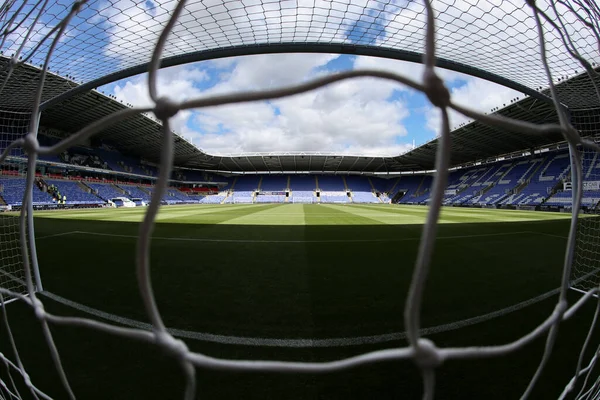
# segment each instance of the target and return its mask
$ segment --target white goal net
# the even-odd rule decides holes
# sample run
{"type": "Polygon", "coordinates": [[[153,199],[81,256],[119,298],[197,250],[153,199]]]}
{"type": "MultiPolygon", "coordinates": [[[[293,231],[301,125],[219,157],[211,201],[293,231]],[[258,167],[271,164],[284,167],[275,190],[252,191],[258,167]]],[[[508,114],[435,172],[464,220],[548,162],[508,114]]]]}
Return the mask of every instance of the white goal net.
{"type": "MultiPolygon", "coordinates": [[[[1,244],[0,291],[3,301],[18,299],[33,310],[61,385],[69,398],[78,397],[61,358],[61,347],[56,344],[49,326],[73,326],[157,347],[163,355],[179,365],[185,387],[180,396],[188,400],[203,395],[195,370],[282,372],[302,374],[330,373],[389,360],[414,360],[423,383],[423,399],[432,399],[436,390],[437,372],[449,361],[504,357],[539,339],[545,340],[545,349],[521,398],[529,398],[552,355],[560,325],[598,296],[598,232],[596,216],[580,218],[580,207],[584,205],[586,164],[578,150],[597,152],[600,148],[575,127],[572,118],[578,113],[592,113],[600,108],[596,66],[600,61],[600,7],[592,0],[559,0],[555,2],[510,2],[426,0],[397,5],[392,2],[319,1],[304,3],[260,1],[193,2],[184,0],[156,2],[148,9],[125,2],[9,0],[0,5],[0,122],[3,171],[17,171],[12,177],[22,183],[23,205],[16,214],[0,214],[1,244]],[[166,194],[174,160],[174,148],[181,139],[172,132],[172,118],[182,112],[237,103],[271,100],[305,93],[341,81],[358,78],[371,78],[405,86],[424,94],[439,113],[439,137],[434,147],[437,155],[435,176],[431,187],[428,214],[422,233],[404,312],[407,346],[388,348],[327,362],[255,360],[211,357],[191,349],[167,330],[155,298],[150,271],[151,236],[162,199],[166,194]],[[566,141],[575,155],[571,166],[578,178],[573,182],[574,204],[560,287],[555,309],[531,332],[508,343],[484,346],[442,347],[423,337],[421,316],[452,150],[466,145],[451,143],[450,114],[459,114],[497,130],[535,136],[549,136],[566,141]],[[135,269],[139,292],[150,327],[128,327],[93,317],[65,316],[46,309],[40,286],[33,214],[36,166],[39,158],[57,156],[73,146],[86,144],[97,134],[148,112],[161,121],[160,173],[137,238],[135,269]],[[162,66],[175,64],[186,55],[208,52],[235,56],[252,46],[275,51],[310,43],[331,46],[339,51],[367,53],[380,45],[388,54],[404,54],[406,59],[422,53],[423,74],[418,77],[374,69],[361,69],[333,74],[322,73],[314,79],[290,86],[258,91],[218,94],[179,101],[157,95],[157,70],[162,66]],[[149,106],[124,107],[85,126],[77,127],[57,143],[40,143],[36,134],[45,111],[76,93],[80,94],[133,72],[147,72],[149,106]],[[556,118],[551,124],[524,121],[527,110],[515,115],[482,112],[456,103],[438,68],[440,64],[450,67],[473,65],[476,74],[523,90],[549,104],[556,118]],[[575,302],[568,297],[572,282],[586,275],[586,280],[577,287],[584,292],[575,302]],[[109,52],[101,39],[107,35],[117,36],[109,52]]],[[[596,366],[598,351],[592,337],[600,306],[592,317],[588,337],[571,349],[581,354],[561,397],[597,400],[600,388],[596,366]]],[[[0,376],[0,391],[2,398],[50,398],[56,395],[38,388],[19,357],[19,349],[29,345],[10,339],[10,352],[0,353],[0,359],[8,372],[0,376]],[[27,394],[17,388],[26,385],[27,394]]],[[[12,322],[20,317],[10,310],[14,303],[4,305],[3,331],[10,335],[12,322]]],[[[1,195],[16,182],[3,178],[1,195]]],[[[251,201],[233,196],[235,203],[251,201]]],[[[585,205],[595,213],[594,201],[585,205]]],[[[598,163],[594,153],[590,162],[598,163]]]]}
{"type": "MultiPolygon", "coordinates": [[[[20,216],[14,212],[9,211],[19,210],[25,191],[25,180],[28,173],[26,166],[26,156],[19,146],[7,152],[7,157],[0,170],[0,257],[1,261],[0,270],[0,287],[22,294],[27,293],[23,260],[24,255],[22,250],[19,223],[20,216]]],[[[23,137],[27,131],[31,117],[30,113],[25,113],[5,111],[0,116],[0,147],[3,151],[14,141],[23,137]]],[[[13,296],[7,296],[5,300],[14,300],[13,296]]],[[[28,235],[22,236],[27,240],[28,235]]],[[[35,175],[35,170],[30,172],[35,175]]]]}
{"type": "MultiPolygon", "coordinates": [[[[582,177],[581,212],[576,235],[574,256],[572,269],[571,284],[575,289],[585,292],[592,290],[600,286],[600,171],[600,153],[591,149],[579,148],[577,154],[581,157],[582,169],[582,177]]],[[[566,190],[558,194],[559,198],[567,200],[573,195],[573,190],[568,190],[570,182],[566,182],[566,190]]],[[[571,187],[577,186],[574,183],[571,187]]]]}

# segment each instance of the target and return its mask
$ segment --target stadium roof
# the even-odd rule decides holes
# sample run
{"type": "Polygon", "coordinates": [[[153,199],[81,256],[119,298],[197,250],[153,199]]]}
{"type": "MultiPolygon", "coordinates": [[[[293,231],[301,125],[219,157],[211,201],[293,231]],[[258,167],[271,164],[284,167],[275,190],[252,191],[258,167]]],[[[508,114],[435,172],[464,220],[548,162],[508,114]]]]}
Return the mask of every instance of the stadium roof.
{"type": "MultiPolygon", "coordinates": [[[[168,35],[162,55],[164,66],[237,55],[291,52],[317,52],[371,55],[420,62],[424,51],[426,16],[425,3],[413,1],[396,3],[385,0],[318,0],[307,2],[268,0],[241,1],[237,0],[207,1],[189,0],[168,35]]],[[[469,2],[462,0],[435,0],[432,4],[436,17],[436,56],[440,66],[489,79],[531,95],[547,84],[545,71],[539,55],[535,18],[526,2],[469,2]]],[[[69,28],[55,48],[49,68],[82,84],[82,90],[98,87],[103,84],[146,71],[154,48],[177,3],[173,0],[159,0],[150,2],[119,2],[118,6],[109,2],[92,2],[85,4],[69,23],[69,28]]],[[[600,55],[595,34],[580,17],[589,15],[579,2],[553,2],[549,4],[541,1],[536,3],[555,24],[543,21],[548,63],[556,79],[572,76],[583,69],[578,61],[566,54],[563,40],[567,36],[576,46],[578,53],[587,60],[600,62],[600,55]]],[[[9,38],[9,50],[27,37],[28,48],[33,48],[43,40],[45,30],[61,23],[72,9],[68,1],[51,0],[41,21],[28,36],[28,29],[16,30],[9,38]]],[[[34,65],[42,64],[47,42],[31,58],[34,65]]],[[[19,11],[23,16],[29,11],[27,7],[19,11]]],[[[18,1],[12,11],[17,11],[18,1]]]]}
{"type": "MultiPolygon", "coordinates": [[[[232,172],[281,172],[285,171],[385,173],[430,170],[434,169],[437,139],[396,157],[381,157],[327,153],[292,152],[272,153],[252,153],[229,156],[213,155],[208,154],[178,135],[175,144],[175,166],[232,172]]],[[[452,132],[452,167],[505,154],[536,148],[563,140],[560,135],[540,135],[502,131],[476,121],[459,127],[452,132]]],[[[68,135],[107,115],[129,107],[112,97],[93,90],[77,93],[44,110],[41,116],[41,127],[55,130],[54,135],[68,135]]],[[[158,162],[161,144],[160,122],[151,115],[137,115],[106,129],[95,137],[109,142],[126,154],[137,156],[152,162],[158,162]]],[[[497,113],[514,118],[535,123],[556,123],[557,119],[553,104],[532,97],[526,96],[501,108],[497,113]]],[[[22,99],[32,98],[35,87],[34,83],[22,86],[20,94],[0,96],[0,109],[24,112],[27,101],[22,99]]],[[[44,95],[48,99],[61,90],[77,87],[76,83],[55,74],[49,74],[44,95]]],[[[558,84],[559,91],[566,100],[574,88],[593,87],[587,74],[582,74],[558,84]]],[[[597,112],[574,109],[570,112],[575,116],[582,114],[586,116],[577,126],[584,131],[598,127],[597,112]]],[[[8,85],[13,84],[11,80],[27,81],[26,77],[36,77],[39,69],[30,65],[22,65],[14,70],[8,85]]],[[[0,58],[0,70],[7,63],[7,58],[0,58]]]]}
{"type": "MultiPolygon", "coordinates": [[[[425,5],[421,2],[404,2],[344,0],[318,0],[306,3],[290,1],[256,0],[246,2],[227,0],[215,2],[189,0],[166,40],[162,63],[163,67],[230,56],[288,52],[319,52],[376,56],[417,62],[421,61],[425,40],[425,5]]],[[[91,89],[113,81],[147,71],[153,49],[177,2],[173,0],[147,2],[88,3],[70,22],[51,57],[43,94],[41,125],[69,134],[106,115],[128,106],[91,89]]],[[[499,113],[538,123],[557,121],[548,97],[546,75],[541,59],[535,21],[527,2],[467,2],[463,0],[437,0],[432,2],[436,15],[436,59],[439,66],[493,81],[524,93],[529,97],[505,106],[499,113]]],[[[391,172],[433,169],[436,140],[397,157],[372,157],[326,154],[252,154],[230,157],[209,155],[179,136],[175,146],[175,165],[225,171],[328,171],[391,172]]],[[[565,52],[565,36],[580,55],[591,63],[600,62],[600,52],[594,30],[585,19],[591,15],[577,2],[537,3],[553,23],[543,22],[547,62],[559,89],[559,101],[575,116],[600,107],[600,101],[579,62],[565,52]]],[[[14,29],[3,44],[7,55],[16,50],[23,41],[27,42],[21,57],[29,61],[11,70],[7,58],[0,59],[0,80],[5,83],[0,100],[0,110],[29,111],[40,74],[37,65],[43,64],[50,41],[43,42],[50,28],[59,26],[72,9],[68,1],[51,0],[40,22],[31,29],[14,29]]],[[[484,158],[541,146],[560,140],[558,136],[539,136],[515,132],[500,132],[476,121],[453,131],[452,166],[484,158]]],[[[98,137],[117,144],[126,153],[157,162],[160,145],[159,123],[149,116],[136,116],[103,131],[98,137]]],[[[18,1],[8,5],[8,15],[26,21],[38,5],[21,8],[18,1]]]]}

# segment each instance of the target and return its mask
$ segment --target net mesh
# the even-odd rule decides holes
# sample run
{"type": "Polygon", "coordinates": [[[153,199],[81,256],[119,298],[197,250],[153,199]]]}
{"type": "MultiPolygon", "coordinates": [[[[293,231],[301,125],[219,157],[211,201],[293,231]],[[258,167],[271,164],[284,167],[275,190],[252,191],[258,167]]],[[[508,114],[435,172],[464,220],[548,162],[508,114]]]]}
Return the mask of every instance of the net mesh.
{"type": "MultiPolygon", "coordinates": [[[[16,214],[5,213],[0,215],[0,257],[2,261],[0,268],[0,286],[15,292],[23,294],[27,292],[25,284],[25,277],[23,269],[23,259],[19,244],[19,218],[16,214]]],[[[0,211],[9,211],[13,208],[6,203],[17,204],[21,202],[25,191],[25,177],[27,172],[23,167],[24,154],[22,148],[16,147],[9,152],[8,159],[2,166],[0,178],[0,211]]],[[[0,148],[6,149],[9,144],[25,135],[30,119],[30,113],[20,113],[4,112],[0,118],[0,148]]]]}
{"type": "MultiPolygon", "coordinates": [[[[600,265],[597,254],[600,250],[599,234],[600,198],[598,194],[600,187],[600,153],[586,149],[579,150],[582,161],[583,185],[582,207],[586,212],[579,221],[576,239],[575,257],[573,261],[573,267],[572,284],[574,288],[584,291],[596,288],[600,285],[600,265]]],[[[564,190],[563,195],[566,201],[572,192],[571,190],[564,190]]],[[[569,182],[566,182],[566,188],[569,189],[569,182]]]]}
{"type": "MultiPolygon", "coordinates": [[[[598,58],[600,8],[592,1],[578,0],[547,3],[475,2],[407,2],[405,6],[375,1],[358,4],[335,1],[312,2],[307,6],[290,1],[245,3],[232,1],[214,3],[200,2],[97,2],[53,3],[42,1],[5,2],[0,11],[1,49],[9,58],[2,73],[1,105],[6,110],[24,109],[30,117],[27,123],[8,122],[6,127],[15,140],[5,145],[1,160],[6,166],[12,151],[21,148],[27,155],[23,203],[18,220],[5,220],[3,238],[8,238],[10,256],[3,259],[3,270],[20,264],[23,286],[13,287],[15,280],[1,281],[2,299],[20,299],[34,310],[61,383],[71,399],[75,397],[48,324],[79,326],[157,346],[178,363],[185,378],[184,398],[191,399],[196,395],[195,367],[234,371],[270,371],[304,373],[331,372],[386,360],[412,359],[417,365],[423,380],[423,398],[432,399],[436,386],[436,371],[448,360],[502,357],[544,336],[547,344],[536,371],[522,396],[528,398],[552,354],[559,326],[599,292],[597,283],[586,286],[584,295],[574,304],[567,303],[573,257],[587,265],[596,253],[582,257],[576,242],[580,206],[584,204],[586,152],[580,153],[578,147],[596,152],[600,148],[573,128],[564,105],[594,108],[600,103],[593,64],[598,58]],[[330,362],[301,362],[217,359],[189,350],[184,342],[174,338],[165,327],[154,296],[149,263],[150,235],[172,170],[174,139],[169,120],[180,111],[212,106],[278,98],[303,93],[335,82],[356,77],[372,77],[397,82],[424,93],[441,114],[441,134],[437,148],[436,172],[429,207],[405,308],[407,347],[384,349],[330,362]],[[507,344],[478,347],[441,348],[421,336],[421,309],[447,177],[451,146],[448,114],[451,109],[499,130],[521,131],[540,135],[561,133],[573,152],[574,198],[571,226],[558,300],[552,313],[530,333],[507,344]],[[141,297],[152,329],[128,328],[88,318],[58,316],[47,311],[38,296],[35,283],[39,281],[37,259],[34,236],[33,212],[36,161],[39,156],[55,155],[113,125],[144,112],[153,112],[162,123],[160,174],[138,238],[136,271],[141,297]],[[325,76],[294,86],[258,92],[227,94],[178,102],[157,96],[156,73],[162,58],[248,44],[282,43],[288,40],[301,45],[314,42],[368,45],[423,54],[424,76],[417,81],[398,74],[373,70],[360,70],[325,76]],[[36,138],[41,102],[71,89],[74,81],[86,82],[147,61],[150,107],[120,110],[84,128],[53,146],[41,146],[36,138]],[[537,125],[504,116],[487,115],[454,104],[446,87],[436,72],[436,57],[444,57],[485,70],[535,89],[541,86],[552,97],[559,123],[537,125]],[[580,89],[575,82],[559,93],[554,82],[584,69],[590,78],[578,97],[572,94],[580,89]],[[22,76],[10,77],[24,61],[41,65],[41,70],[29,69],[22,76]],[[107,51],[105,39],[109,37],[112,44],[107,51]],[[67,75],[67,81],[58,79],[58,74],[67,75]],[[27,127],[27,136],[19,130],[27,127]],[[86,51],[75,57],[80,48],[86,51]]],[[[587,338],[581,345],[579,362],[561,397],[580,387],[575,398],[588,399],[598,398],[600,383],[593,373],[598,354],[589,343],[600,306],[594,315],[587,338]]],[[[0,353],[0,357],[11,374],[0,382],[6,397],[22,398],[11,376],[20,375],[34,398],[50,398],[29,379],[26,368],[21,362],[16,344],[11,338],[12,358],[0,353]]],[[[6,306],[4,323],[9,336],[11,330],[6,306]]],[[[583,230],[581,236],[596,239],[597,234],[583,230]]]]}

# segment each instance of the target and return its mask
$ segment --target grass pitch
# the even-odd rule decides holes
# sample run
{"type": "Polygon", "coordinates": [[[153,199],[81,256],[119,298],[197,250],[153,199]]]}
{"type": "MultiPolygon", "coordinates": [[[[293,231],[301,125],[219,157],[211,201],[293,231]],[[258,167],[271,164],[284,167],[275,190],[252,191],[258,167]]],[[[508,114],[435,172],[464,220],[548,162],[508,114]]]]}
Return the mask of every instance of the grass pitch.
{"type": "MultiPolygon", "coordinates": [[[[382,348],[404,346],[403,308],[427,208],[417,206],[294,204],[266,205],[173,206],[161,208],[152,242],[152,276],[158,304],[166,325],[192,334],[195,338],[185,340],[190,349],[216,357],[250,359],[331,360],[382,348]]],[[[559,287],[569,222],[567,214],[501,210],[448,208],[443,210],[422,312],[422,327],[440,327],[441,332],[427,336],[439,346],[490,345],[510,342],[526,334],[548,316],[556,302],[556,295],[517,311],[455,329],[449,324],[492,313],[543,294],[559,287]]],[[[36,233],[42,279],[47,291],[87,307],[140,322],[148,322],[140,300],[134,271],[135,243],[144,209],[128,209],[37,212],[36,233]]],[[[68,375],[76,393],[82,399],[182,398],[182,377],[175,364],[150,346],[87,330],[65,327],[52,327],[68,375]]],[[[198,398],[351,399],[420,398],[421,384],[417,369],[409,361],[367,366],[350,371],[326,375],[233,373],[198,370],[198,398]]],[[[497,359],[445,363],[439,370],[436,392],[441,399],[513,399],[521,395],[541,358],[544,341],[540,339],[520,352],[497,359]]],[[[57,398],[65,398],[49,359],[38,324],[24,305],[12,302],[6,309],[25,365],[35,383],[57,398]]],[[[536,398],[556,398],[574,371],[580,346],[586,336],[594,306],[590,304],[562,326],[554,356],[534,394],[536,398]]],[[[45,298],[46,309],[61,315],[90,316],[85,312],[45,298]]],[[[0,329],[0,350],[9,356],[4,325],[0,329]]]]}

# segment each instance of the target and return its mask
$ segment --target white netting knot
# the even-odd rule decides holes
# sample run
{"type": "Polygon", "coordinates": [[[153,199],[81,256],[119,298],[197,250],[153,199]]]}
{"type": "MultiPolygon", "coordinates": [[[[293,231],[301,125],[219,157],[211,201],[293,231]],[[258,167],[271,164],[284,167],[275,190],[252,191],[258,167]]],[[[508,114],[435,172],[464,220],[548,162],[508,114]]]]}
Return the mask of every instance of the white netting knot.
{"type": "Polygon", "coordinates": [[[32,298],[31,300],[31,304],[34,310],[34,312],[37,318],[41,320],[45,318],[46,317],[46,313],[43,304],[40,300],[36,298],[32,298]]]}
{"type": "Polygon", "coordinates": [[[156,343],[169,355],[179,360],[184,359],[189,352],[187,345],[182,341],[174,338],[173,336],[166,332],[156,332],[156,343]]]}
{"type": "Polygon", "coordinates": [[[555,314],[560,315],[564,314],[564,313],[568,308],[568,304],[566,300],[562,300],[557,303],[554,312],[555,314]]]}
{"type": "Polygon", "coordinates": [[[426,68],[423,76],[424,90],[425,93],[432,104],[437,107],[444,108],[448,107],[450,103],[450,94],[443,81],[435,72],[433,69],[426,68]]]}
{"type": "Polygon", "coordinates": [[[156,100],[155,107],[153,111],[157,118],[163,121],[167,120],[172,117],[179,112],[180,105],[176,102],[166,97],[162,97],[156,100]]]}
{"type": "Polygon", "coordinates": [[[31,133],[29,133],[22,139],[24,139],[23,144],[23,149],[26,153],[31,154],[37,153],[39,150],[39,143],[35,135],[31,133]]]}
{"type": "Polygon", "coordinates": [[[33,384],[31,380],[30,375],[28,374],[23,370],[21,370],[24,382],[25,382],[26,386],[31,387],[33,386],[33,384]]]}
{"type": "Polygon", "coordinates": [[[418,366],[423,369],[435,368],[441,365],[443,361],[443,357],[433,342],[428,339],[422,338],[417,341],[415,348],[415,361],[418,366]]]}

